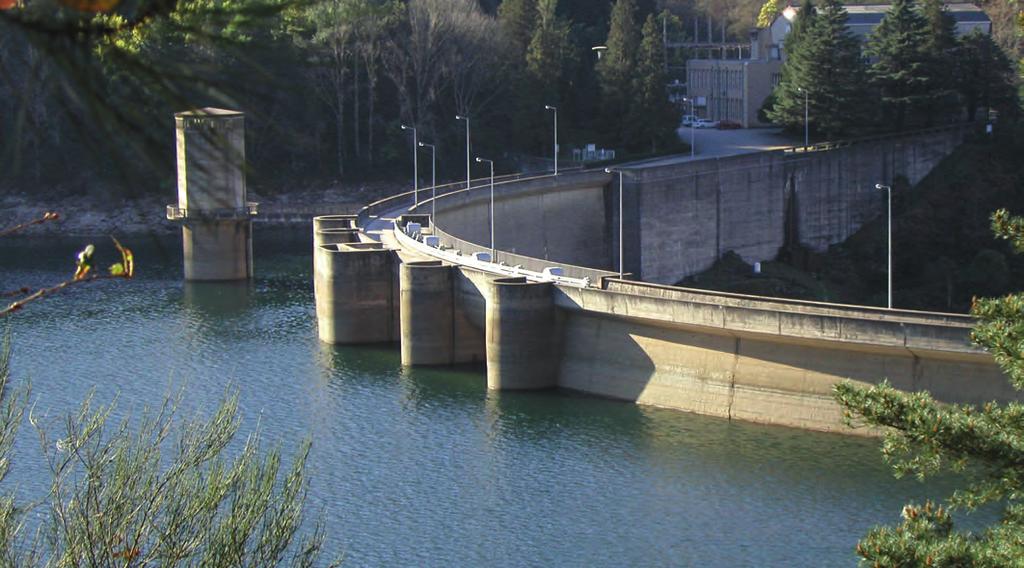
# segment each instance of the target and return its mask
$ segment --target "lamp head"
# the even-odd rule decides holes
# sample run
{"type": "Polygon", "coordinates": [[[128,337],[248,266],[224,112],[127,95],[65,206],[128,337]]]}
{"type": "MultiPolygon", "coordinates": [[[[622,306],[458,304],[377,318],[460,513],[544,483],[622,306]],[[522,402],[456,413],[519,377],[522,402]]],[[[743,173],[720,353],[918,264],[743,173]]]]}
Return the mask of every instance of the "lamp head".
{"type": "Polygon", "coordinates": [[[483,161],[483,159],[479,157],[476,157],[475,160],[478,163],[482,163],[483,161]]]}
{"type": "Polygon", "coordinates": [[[455,116],[456,120],[468,120],[468,116],[458,115],[455,116]]]}
{"type": "Polygon", "coordinates": [[[404,124],[402,124],[401,127],[402,130],[413,130],[415,129],[404,124]]]}
{"type": "Polygon", "coordinates": [[[607,167],[605,168],[604,169],[605,173],[610,173],[608,174],[614,173],[612,169],[607,167]]]}
{"type": "Polygon", "coordinates": [[[545,109],[548,110],[557,110],[556,107],[549,105],[545,105],[545,109]]]}
{"type": "Polygon", "coordinates": [[[427,145],[423,142],[418,142],[418,146],[420,147],[424,147],[427,145]]]}
{"type": "Polygon", "coordinates": [[[876,189],[882,190],[883,189],[888,189],[888,186],[881,184],[880,183],[875,185],[876,189]]]}

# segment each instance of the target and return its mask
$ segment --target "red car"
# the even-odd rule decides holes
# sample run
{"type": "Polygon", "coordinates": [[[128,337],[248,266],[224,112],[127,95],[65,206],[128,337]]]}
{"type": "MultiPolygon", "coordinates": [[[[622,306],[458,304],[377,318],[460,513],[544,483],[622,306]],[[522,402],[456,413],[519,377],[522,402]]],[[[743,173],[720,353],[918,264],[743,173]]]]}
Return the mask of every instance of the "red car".
{"type": "Polygon", "coordinates": [[[718,124],[717,128],[721,130],[727,130],[738,129],[743,128],[741,124],[735,121],[727,120],[721,120],[718,124]]]}

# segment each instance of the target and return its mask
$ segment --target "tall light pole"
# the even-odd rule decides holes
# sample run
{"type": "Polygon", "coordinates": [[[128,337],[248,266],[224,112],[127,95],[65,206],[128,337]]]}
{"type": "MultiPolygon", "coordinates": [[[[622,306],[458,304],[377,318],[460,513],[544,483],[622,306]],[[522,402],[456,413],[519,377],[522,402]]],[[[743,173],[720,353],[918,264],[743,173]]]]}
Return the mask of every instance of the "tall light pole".
{"type": "Polygon", "coordinates": [[[888,251],[888,264],[887,268],[888,280],[888,308],[893,309],[893,284],[892,261],[892,191],[891,186],[880,184],[876,184],[876,189],[887,191],[888,210],[887,217],[888,251]]]}
{"type": "Polygon", "coordinates": [[[805,132],[805,148],[809,146],[809,116],[808,95],[808,91],[802,88],[803,87],[798,87],[798,91],[804,93],[805,103],[805,114],[804,118],[805,132]]]}
{"type": "Polygon", "coordinates": [[[695,133],[696,127],[692,122],[692,118],[695,117],[695,113],[694,100],[688,97],[684,97],[684,102],[688,102],[690,105],[690,110],[691,122],[690,126],[691,136],[691,158],[695,157],[695,133]]]}
{"type": "Polygon", "coordinates": [[[494,165],[492,160],[476,157],[476,162],[481,163],[485,162],[489,164],[490,168],[490,200],[489,215],[490,233],[491,255],[491,262],[496,262],[495,250],[494,209],[494,165]]]}
{"type": "Polygon", "coordinates": [[[418,147],[423,147],[430,148],[432,154],[431,167],[432,178],[431,189],[431,230],[433,231],[436,221],[436,150],[435,145],[422,142],[418,142],[418,147]]]}
{"type": "Polygon", "coordinates": [[[618,246],[619,252],[619,278],[623,280],[624,272],[624,245],[623,230],[624,224],[623,220],[624,216],[623,201],[623,170],[614,170],[610,168],[605,168],[604,172],[611,174],[616,172],[619,176],[619,190],[618,194],[619,200],[619,206],[618,210],[619,214],[618,246]]]}
{"type": "Polygon", "coordinates": [[[411,130],[413,135],[414,153],[413,151],[414,163],[414,205],[418,205],[418,153],[417,149],[418,141],[416,128],[407,126],[408,125],[401,125],[402,130],[411,130]]]}
{"type": "Polygon", "coordinates": [[[545,105],[545,109],[548,110],[553,111],[554,115],[554,141],[553,145],[554,163],[554,175],[558,175],[558,132],[557,109],[556,107],[549,105],[545,105]]]}
{"type": "Polygon", "coordinates": [[[470,150],[471,146],[470,141],[470,119],[468,115],[456,115],[456,120],[464,120],[466,124],[466,190],[470,188],[471,179],[470,168],[470,150]]]}

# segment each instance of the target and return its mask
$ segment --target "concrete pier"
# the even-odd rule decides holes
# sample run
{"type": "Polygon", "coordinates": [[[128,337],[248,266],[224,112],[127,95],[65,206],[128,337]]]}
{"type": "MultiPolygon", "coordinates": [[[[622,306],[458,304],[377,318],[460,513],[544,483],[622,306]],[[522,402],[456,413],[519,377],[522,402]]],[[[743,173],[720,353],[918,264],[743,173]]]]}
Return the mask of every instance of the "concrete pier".
{"type": "Polygon", "coordinates": [[[328,228],[314,231],[314,247],[327,244],[332,244],[355,243],[360,242],[359,233],[359,229],[353,228],[328,228]]]}
{"type": "Polygon", "coordinates": [[[314,250],[314,282],[319,338],[326,343],[345,344],[376,343],[394,341],[397,337],[395,326],[394,253],[379,243],[345,243],[321,245],[314,250]]]}
{"type": "Polygon", "coordinates": [[[401,359],[403,365],[449,365],[455,363],[454,328],[453,268],[438,261],[404,262],[400,267],[400,303],[401,359]]]}
{"type": "Polygon", "coordinates": [[[550,388],[557,385],[560,335],[557,315],[553,299],[553,285],[549,283],[527,282],[525,278],[498,278],[490,281],[487,299],[485,333],[487,369],[487,387],[491,390],[526,390],[550,388]]]}
{"type": "Polygon", "coordinates": [[[253,275],[251,218],[257,213],[257,204],[247,202],[244,168],[245,159],[244,140],[244,113],[214,108],[204,108],[175,114],[177,153],[178,200],[176,205],[167,206],[167,219],[182,223],[185,280],[205,281],[250,279],[253,275]]]}
{"type": "Polygon", "coordinates": [[[356,215],[325,215],[313,217],[313,227],[314,249],[322,244],[332,244],[354,242],[359,242],[358,231],[356,224],[356,215]]]}

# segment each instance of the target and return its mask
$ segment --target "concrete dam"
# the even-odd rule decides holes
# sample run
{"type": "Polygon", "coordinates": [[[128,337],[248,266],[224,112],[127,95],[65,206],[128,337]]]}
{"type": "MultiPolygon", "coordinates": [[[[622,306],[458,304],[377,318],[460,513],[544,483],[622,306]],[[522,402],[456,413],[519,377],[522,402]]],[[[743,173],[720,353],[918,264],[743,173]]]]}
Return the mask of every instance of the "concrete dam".
{"type": "Polygon", "coordinates": [[[873,185],[900,177],[915,184],[962,141],[965,131],[957,126],[855,143],[767,152],[657,166],[623,167],[621,198],[618,175],[595,170],[529,177],[514,175],[495,179],[493,194],[487,180],[428,188],[428,193],[403,193],[370,205],[354,216],[326,216],[314,218],[314,278],[319,337],[325,342],[340,344],[400,342],[403,365],[486,363],[489,390],[564,388],[607,397],[729,418],[827,431],[854,432],[844,426],[830,390],[842,378],[872,385],[886,379],[902,390],[928,390],[939,400],[969,404],[1019,398],[989,354],[969,343],[970,316],[747,296],[674,287],[668,284],[702,270],[730,249],[750,262],[773,259],[788,238],[818,251],[843,240],[882,211],[884,199],[873,185]]]}

